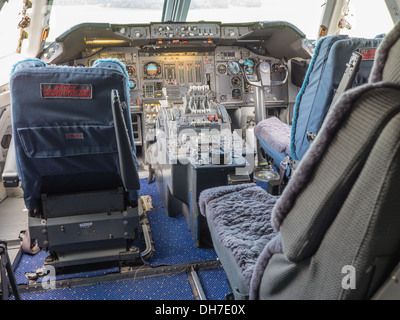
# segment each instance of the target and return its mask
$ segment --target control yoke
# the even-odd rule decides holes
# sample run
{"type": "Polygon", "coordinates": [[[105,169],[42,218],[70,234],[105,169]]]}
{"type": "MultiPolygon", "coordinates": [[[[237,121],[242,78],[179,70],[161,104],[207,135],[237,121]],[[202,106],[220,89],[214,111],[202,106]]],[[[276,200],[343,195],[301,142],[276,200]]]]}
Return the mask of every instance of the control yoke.
{"type": "Polygon", "coordinates": [[[255,87],[271,87],[283,85],[287,82],[289,73],[287,67],[284,65],[281,66],[285,69],[285,76],[284,80],[280,81],[271,81],[271,67],[269,63],[264,61],[258,63],[255,70],[257,74],[258,81],[250,80],[247,74],[244,70],[244,64],[240,62],[235,61],[231,61],[228,65],[230,71],[234,74],[242,74],[244,79],[246,83],[255,87]]]}
{"type": "Polygon", "coordinates": [[[253,80],[250,80],[247,74],[244,70],[244,63],[240,61],[231,61],[228,65],[228,67],[232,73],[236,75],[241,74],[243,77],[246,83],[254,87],[255,99],[255,122],[258,123],[266,118],[265,101],[263,88],[278,86],[282,85],[286,83],[288,79],[288,70],[286,66],[282,65],[286,72],[284,80],[280,81],[271,81],[271,68],[270,63],[263,61],[257,64],[255,70],[257,77],[257,81],[253,80]]]}
{"type": "MultiPolygon", "coordinates": [[[[266,112],[264,92],[264,88],[279,86],[285,84],[288,79],[288,70],[284,64],[283,66],[286,72],[284,80],[280,81],[271,81],[271,67],[269,63],[264,61],[258,63],[255,69],[255,75],[257,76],[257,80],[250,80],[244,70],[244,64],[236,61],[231,61],[228,65],[228,67],[232,73],[236,75],[241,74],[243,77],[246,83],[254,87],[255,111],[255,120],[256,124],[265,119],[266,119],[266,112]]],[[[264,159],[258,139],[257,140],[257,150],[258,166],[254,173],[254,178],[257,180],[267,182],[271,180],[277,180],[279,177],[270,166],[266,167],[262,164],[267,163],[264,159]]]]}

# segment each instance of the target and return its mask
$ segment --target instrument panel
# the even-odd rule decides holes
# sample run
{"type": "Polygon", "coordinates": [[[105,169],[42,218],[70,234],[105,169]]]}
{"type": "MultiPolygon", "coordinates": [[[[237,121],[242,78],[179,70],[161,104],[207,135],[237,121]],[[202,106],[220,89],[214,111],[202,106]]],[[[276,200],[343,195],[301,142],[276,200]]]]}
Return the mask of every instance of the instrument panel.
{"type": "MultiPolygon", "coordinates": [[[[145,103],[156,103],[160,100],[165,99],[179,100],[186,94],[191,86],[208,86],[214,95],[214,99],[228,107],[254,106],[253,88],[246,84],[241,75],[237,75],[237,70],[230,70],[229,61],[241,61],[248,78],[252,80],[257,80],[255,70],[257,64],[262,61],[267,61],[271,66],[271,80],[281,80],[284,76],[279,67],[282,62],[274,58],[257,55],[242,47],[232,46],[218,46],[210,52],[165,52],[161,53],[142,51],[138,48],[115,47],[105,48],[91,57],[73,61],[78,66],[91,66],[95,60],[102,58],[116,58],[125,64],[129,77],[129,85],[131,92],[131,105],[140,106],[145,103]]],[[[272,106],[286,106],[288,102],[288,84],[264,89],[266,104],[272,106]]]]}
{"type": "Polygon", "coordinates": [[[288,114],[288,107],[294,103],[299,88],[290,81],[284,81],[291,71],[288,65],[291,59],[310,59],[313,47],[303,33],[293,25],[284,21],[268,21],[234,24],[215,22],[197,21],[199,22],[173,22],[142,24],[105,24],[87,23],[75,26],[60,36],[43,50],[39,58],[49,64],[77,66],[90,66],[99,58],[116,58],[124,64],[129,75],[130,103],[133,125],[136,130],[135,145],[142,146],[144,156],[148,146],[156,140],[156,124],[167,99],[169,107],[180,109],[188,92],[206,90],[210,102],[222,105],[229,115],[232,128],[246,128],[254,124],[254,107],[256,99],[255,90],[246,80],[259,81],[256,71],[259,63],[266,62],[270,65],[270,81],[280,84],[263,88],[265,105],[269,114],[279,115],[283,109],[288,114]],[[246,79],[236,69],[240,66],[229,62],[240,62],[246,74],[246,79]]]}

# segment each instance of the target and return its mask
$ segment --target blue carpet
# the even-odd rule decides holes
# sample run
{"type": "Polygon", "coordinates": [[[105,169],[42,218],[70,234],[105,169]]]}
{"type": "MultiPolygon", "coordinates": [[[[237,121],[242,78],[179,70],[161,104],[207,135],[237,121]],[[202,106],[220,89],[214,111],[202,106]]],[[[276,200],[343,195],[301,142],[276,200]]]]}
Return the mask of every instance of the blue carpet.
{"type": "Polygon", "coordinates": [[[148,261],[151,266],[168,265],[196,262],[208,260],[213,260],[217,258],[217,256],[214,250],[210,248],[197,248],[183,215],[174,218],[168,217],[164,209],[160,208],[148,213],[153,239],[155,246],[155,255],[148,261]]]}
{"type": "Polygon", "coordinates": [[[148,261],[151,266],[178,264],[208,260],[213,260],[217,258],[215,251],[210,248],[197,248],[183,214],[176,217],[168,217],[166,212],[162,204],[160,195],[159,195],[156,183],[147,184],[147,179],[141,179],[141,195],[150,195],[152,199],[154,210],[148,213],[153,239],[155,246],[155,255],[148,261]]]}
{"type": "Polygon", "coordinates": [[[150,195],[152,199],[152,204],[154,208],[159,208],[163,207],[161,196],[159,195],[156,182],[150,183],[152,184],[147,184],[147,179],[140,179],[141,190],[140,191],[140,196],[145,195],[150,195]]]}
{"type": "Polygon", "coordinates": [[[174,274],[142,278],[90,285],[70,288],[66,288],[36,293],[22,294],[21,297],[22,300],[193,300],[194,298],[189,282],[185,273],[174,274]]]}
{"type": "Polygon", "coordinates": [[[208,269],[200,270],[197,272],[201,283],[205,293],[208,300],[225,300],[225,296],[231,292],[230,288],[228,284],[225,272],[222,268],[218,268],[214,269],[208,269]]]}

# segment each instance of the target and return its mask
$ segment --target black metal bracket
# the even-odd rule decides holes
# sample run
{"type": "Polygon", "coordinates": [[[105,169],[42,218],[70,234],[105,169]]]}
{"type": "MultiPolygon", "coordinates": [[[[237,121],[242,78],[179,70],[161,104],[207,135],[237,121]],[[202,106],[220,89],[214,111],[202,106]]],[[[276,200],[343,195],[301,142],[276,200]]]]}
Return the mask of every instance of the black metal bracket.
{"type": "Polygon", "coordinates": [[[9,290],[9,283],[11,286],[12,290],[15,300],[20,300],[20,295],[18,289],[17,283],[12,268],[7,249],[7,242],[0,239],[0,244],[1,276],[1,288],[2,292],[1,299],[4,300],[8,300],[10,291],[9,290]]]}

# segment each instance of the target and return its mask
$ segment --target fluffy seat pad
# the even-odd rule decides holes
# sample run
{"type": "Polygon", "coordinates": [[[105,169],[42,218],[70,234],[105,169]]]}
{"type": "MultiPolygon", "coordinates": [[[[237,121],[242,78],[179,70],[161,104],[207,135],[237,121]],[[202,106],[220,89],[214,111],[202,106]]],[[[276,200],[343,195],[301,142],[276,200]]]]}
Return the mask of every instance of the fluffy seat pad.
{"type": "Polygon", "coordinates": [[[258,123],[254,130],[256,136],[262,139],[273,147],[277,152],[283,153],[290,154],[291,127],[286,124],[282,122],[276,117],[272,117],[262,121],[258,123]]]}
{"type": "Polygon", "coordinates": [[[279,197],[270,195],[265,190],[252,183],[250,184],[245,184],[212,188],[204,191],[200,195],[199,201],[201,213],[207,217],[208,223],[212,223],[215,231],[214,238],[220,242],[222,246],[231,251],[235,258],[245,280],[249,285],[256,261],[261,252],[269,241],[278,234],[271,225],[271,213],[274,206],[279,197]]]}

